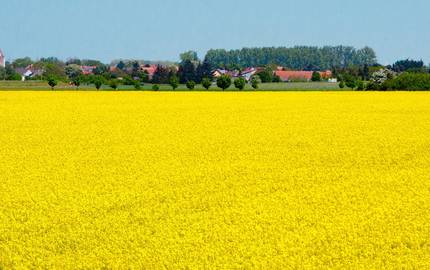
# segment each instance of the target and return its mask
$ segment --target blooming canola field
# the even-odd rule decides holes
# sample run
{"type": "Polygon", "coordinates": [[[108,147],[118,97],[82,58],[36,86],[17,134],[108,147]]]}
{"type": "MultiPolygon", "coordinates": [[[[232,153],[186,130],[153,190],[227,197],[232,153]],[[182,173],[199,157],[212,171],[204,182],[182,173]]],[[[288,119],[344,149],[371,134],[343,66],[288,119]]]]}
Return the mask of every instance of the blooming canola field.
{"type": "Polygon", "coordinates": [[[45,92],[10,91],[0,93],[0,269],[98,269],[384,269],[389,268],[430,269],[430,94],[423,92],[397,92],[385,93],[363,92],[179,92],[45,92]]]}

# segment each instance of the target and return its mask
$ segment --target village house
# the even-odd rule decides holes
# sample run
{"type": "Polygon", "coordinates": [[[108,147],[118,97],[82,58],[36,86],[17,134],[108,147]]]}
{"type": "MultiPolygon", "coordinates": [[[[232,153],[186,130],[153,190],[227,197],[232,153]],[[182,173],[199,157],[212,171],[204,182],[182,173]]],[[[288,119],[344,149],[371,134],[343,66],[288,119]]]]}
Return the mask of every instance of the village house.
{"type": "Polygon", "coordinates": [[[145,72],[148,74],[148,79],[151,80],[152,80],[152,79],[154,75],[157,70],[157,66],[155,65],[141,65],[140,67],[140,71],[145,72]]]}
{"type": "Polygon", "coordinates": [[[94,73],[94,70],[98,67],[94,66],[80,66],[81,70],[83,75],[90,75],[94,73]]]}
{"type": "Polygon", "coordinates": [[[222,76],[223,75],[227,75],[231,77],[232,78],[236,78],[240,76],[240,72],[236,70],[232,71],[227,70],[223,69],[217,69],[212,72],[212,76],[215,78],[218,78],[222,76]]]}
{"type": "Polygon", "coordinates": [[[0,48],[0,67],[5,67],[5,55],[4,55],[2,50],[0,48]]]}
{"type": "Polygon", "coordinates": [[[244,78],[248,83],[251,79],[253,75],[254,76],[257,72],[257,69],[253,67],[251,67],[244,69],[240,74],[241,77],[244,78]]]}
{"type": "Polygon", "coordinates": [[[44,72],[44,70],[40,68],[36,68],[33,64],[31,64],[24,68],[16,68],[15,71],[21,75],[22,81],[33,78],[37,76],[42,76],[44,72]]]}

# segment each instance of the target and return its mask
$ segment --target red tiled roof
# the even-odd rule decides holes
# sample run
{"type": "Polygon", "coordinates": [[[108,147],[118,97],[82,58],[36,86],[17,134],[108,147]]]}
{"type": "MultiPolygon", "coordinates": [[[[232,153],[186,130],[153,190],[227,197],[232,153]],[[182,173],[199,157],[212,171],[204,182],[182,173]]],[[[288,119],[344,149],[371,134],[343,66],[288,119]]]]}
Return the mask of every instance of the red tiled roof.
{"type": "Polygon", "coordinates": [[[157,67],[156,65],[152,65],[148,67],[142,66],[140,68],[141,71],[146,71],[150,76],[154,75],[155,71],[156,73],[157,67]]]}
{"type": "MultiPolygon", "coordinates": [[[[288,71],[279,70],[275,71],[275,74],[280,77],[282,81],[288,81],[294,79],[300,79],[311,80],[313,72],[314,71],[288,71]]],[[[324,72],[319,72],[323,78],[328,78],[332,76],[332,72],[330,71],[326,71],[324,72]]]]}

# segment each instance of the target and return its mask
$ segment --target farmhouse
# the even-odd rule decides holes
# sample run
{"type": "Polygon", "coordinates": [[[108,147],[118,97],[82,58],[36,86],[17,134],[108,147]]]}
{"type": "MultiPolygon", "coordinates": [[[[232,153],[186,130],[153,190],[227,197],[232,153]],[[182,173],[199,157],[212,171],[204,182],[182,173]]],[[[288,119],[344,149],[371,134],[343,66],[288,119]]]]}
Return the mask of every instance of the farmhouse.
{"type": "Polygon", "coordinates": [[[223,69],[217,69],[212,72],[212,76],[215,78],[218,78],[223,75],[227,75],[233,78],[236,78],[240,76],[240,75],[239,71],[231,71],[223,69]]]}
{"type": "Polygon", "coordinates": [[[93,74],[95,69],[96,69],[96,66],[80,66],[81,70],[83,75],[88,75],[93,74]]]}
{"type": "Polygon", "coordinates": [[[140,67],[140,71],[145,72],[148,74],[148,79],[151,80],[152,80],[152,79],[154,75],[157,70],[157,66],[155,65],[141,65],[140,67]]]}
{"type": "Polygon", "coordinates": [[[252,76],[256,74],[257,73],[257,69],[252,67],[248,68],[247,68],[243,70],[240,74],[240,76],[244,78],[245,80],[249,82],[251,80],[252,76]]]}
{"type": "Polygon", "coordinates": [[[5,57],[2,50],[0,48],[0,67],[5,67],[5,57]]]}
{"type": "Polygon", "coordinates": [[[44,71],[43,69],[35,67],[33,64],[31,64],[24,68],[16,68],[15,71],[21,75],[22,79],[22,81],[25,81],[26,79],[33,78],[37,76],[42,76],[44,71]]]}
{"type": "MultiPolygon", "coordinates": [[[[296,80],[311,81],[312,77],[313,71],[295,71],[275,70],[275,75],[280,77],[281,80],[285,82],[292,81],[296,80]]],[[[323,72],[320,71],[321,78],[326,79],[328,79],[332,77],[332,71],[328,70],[323,72]]]]}

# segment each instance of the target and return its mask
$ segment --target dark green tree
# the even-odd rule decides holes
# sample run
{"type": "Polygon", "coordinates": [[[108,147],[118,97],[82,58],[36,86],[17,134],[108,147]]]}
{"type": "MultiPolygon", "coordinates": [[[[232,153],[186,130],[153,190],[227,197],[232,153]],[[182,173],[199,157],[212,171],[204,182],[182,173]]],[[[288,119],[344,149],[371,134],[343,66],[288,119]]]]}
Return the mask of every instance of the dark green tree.
{"type": "Polygon", "coordinates": [[[231,79],[231,77],[227,75],[221,75],[217,80],[217,86],[223,90],[223,91],[230,87],[232,82],[231,79]]]}
{"type": "Polygon", "coordinates": [[[124,70],[126,66],[124,62],[122,60],[120,61],[119,62],[116,67],[120,70],[124,70]]]}
{"type": "Polygon", "coordinates": [[[180,83],[185,83],[188,81],[193,80],[193,82],[196,78],[196,70],[194,64],[189,60],[185,60],[185,61],[181,63],[178,70],[178,74],[180,83]]]}
{"type": "Polygon", "coordinates": [[[209,90],[209,88],[210,88],[212,84],[211,80],[207,78],[203,78],[202,82],[202,86],[207,90],[209,90]]]}
{"type": "Polygon", "coordinates": [[[273,71],[271,67],[266,67],[266,68],[258,73],[257,74],[259,77],[262,83],[269,83],[273,81],[273,71]]]}
{"type": "Polygon", "coordinates": [[[58,83],[58,82],[54,77],[50,77],[49,79],[48,77],[48,84],[51,88],[53,91],[55,87],[58,83]]]}
{"type": "Polygon", "coordinates": [[[319,72],[315,71],[312,73],[311,81],[312,80],[313,82],[317,82],[321,81],[321,74],[319,72]]]}
{"type": "Polygon", "coordinates": [[[259,81],[257,77],[258,76],[253,76],[255,77],[252,77],[251,81],[251,85],[254,89],[258,89],[259,81]]]}
{"type": "Polygon", "coordinates": [[[115,90],[117,90],[118,86],[118,84],[117,80],[113,79],[109,82],[110,87],[115,90]]]}
{"type": "Polygon", "coordinates": [[[234,83],[235,87],[240,90],[243,90],[245,88],[246,84],[246,80],[244,78],[240,77],[238,78],[234,81],[234,83]]]}
{"type": "Polygon", "coordinates": [[[99,75],[95,76],[95,77],[93,82],[97,90],[99,90],[103,84],[103,77],[102,77],[99,75]]]}
{"type": "Polygon", "coordinates": [[[170,76],[171,78],[171,73],[169,69],[161,65],[159,65],[158,64],[157,69],[154,74],[152,79],[152,83],[159,84],[167,84],[169,81],[170,76]]]}
{"type": "Polygon", "coordinates": [[[177,89],[179,85],[179,81],[177,76],[173,75],[175,76],[171,76],[169,80],[169,83],[173,90],[177,89]]]}
{"type": "Polygon", "coordinates": [[[193,90],[195,87],[195,82],[191,80],[186,82],[186,86],[189,90],[193,90]]]}
{"type": "Polygon", "coordinates": [[[189,61],[194,62],[198,62],[199,60],[197,52],[193,51],[186,51],[188,52],[181,53],[180,56],[181,62],[189,61]]]}
{"type": "Polygon", "coordinates": [[[76,89],[79,89],[80,84],[81,85],[83,78],[82,80],[82,75],[80,76],[75,77],[72,81],[73,85],[75,85],[76,89]]]}

